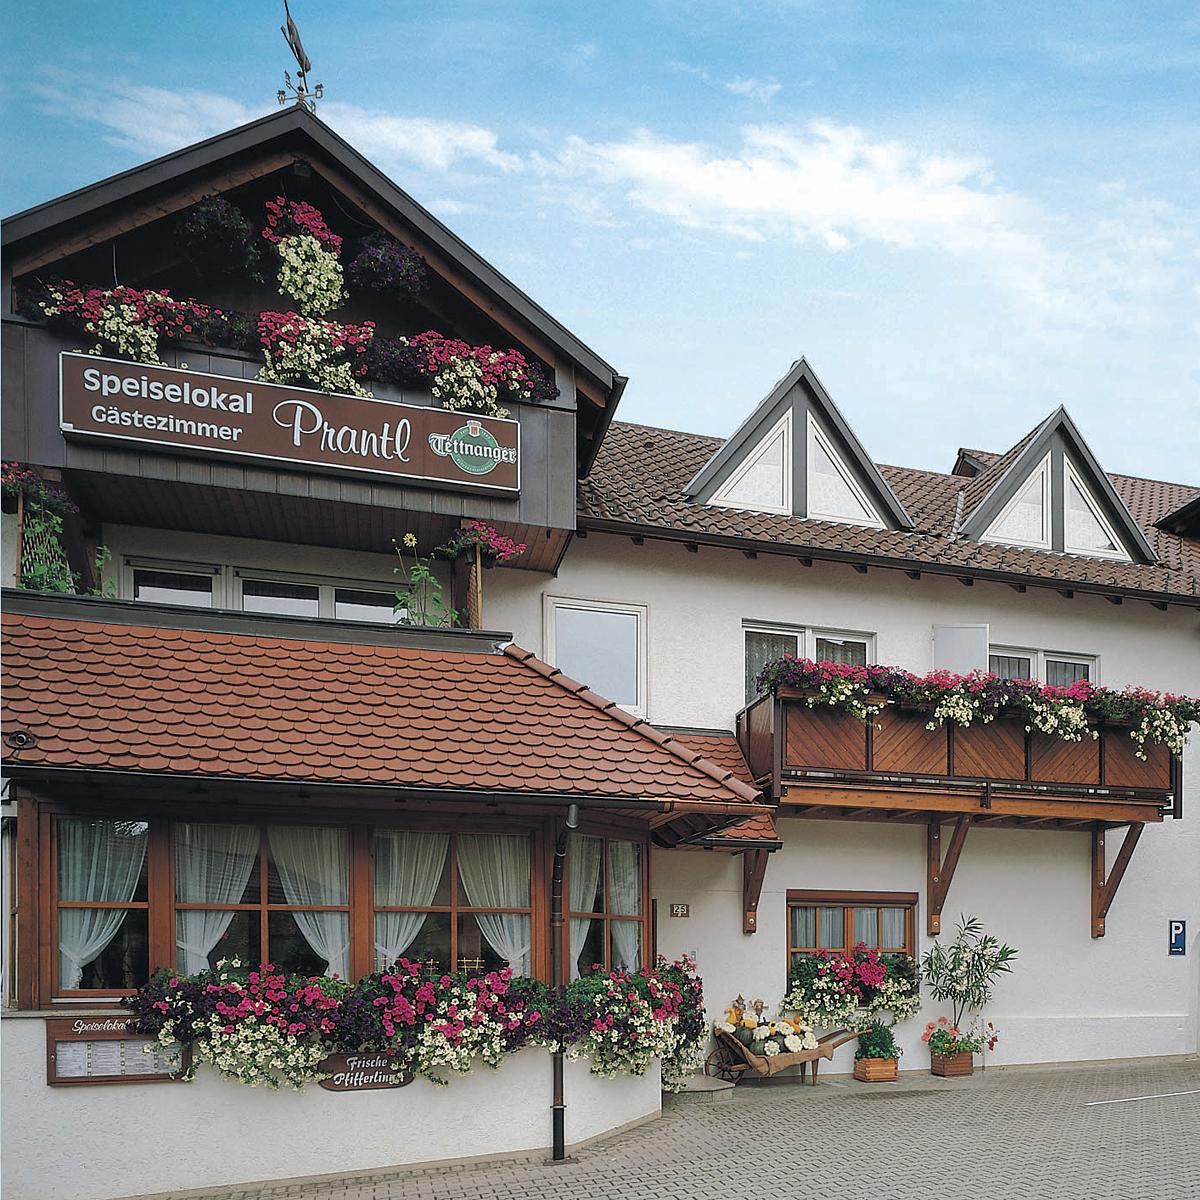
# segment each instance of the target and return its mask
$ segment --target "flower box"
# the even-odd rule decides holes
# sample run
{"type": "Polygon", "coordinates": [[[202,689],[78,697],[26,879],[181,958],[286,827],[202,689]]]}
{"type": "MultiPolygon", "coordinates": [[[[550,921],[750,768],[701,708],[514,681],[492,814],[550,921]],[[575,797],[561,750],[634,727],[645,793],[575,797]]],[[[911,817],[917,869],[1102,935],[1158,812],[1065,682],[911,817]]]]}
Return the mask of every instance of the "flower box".
{"type": "Polygon", "coordinates": [[[969,1076],[973,1074],[973,1053],[969,1051],[959,1051],[951,1054],[931,1053],[931,1074],[947,1078],[954,1077],[969,1076]]]}
{"type": "Polygon", "coordinates": [[[862,1058],[855,1060],[853,1073],[855,1078],[863,1082],[878,1082],[895,1081],[898,1077],[898,1060],[894,1058],[862,1058]]]}

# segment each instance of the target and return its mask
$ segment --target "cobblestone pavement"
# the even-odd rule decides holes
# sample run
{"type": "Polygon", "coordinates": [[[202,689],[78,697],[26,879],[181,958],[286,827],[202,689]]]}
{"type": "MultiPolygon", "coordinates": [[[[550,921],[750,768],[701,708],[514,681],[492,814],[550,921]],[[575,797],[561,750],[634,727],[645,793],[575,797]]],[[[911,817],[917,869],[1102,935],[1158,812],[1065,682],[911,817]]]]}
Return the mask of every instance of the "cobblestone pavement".
{"type": "Polygon", "coordinates": [[[809,1197],[851,1200],[1198,1200],[1200,1196],[1200,1062],[1155,1065],[1139,1062],[1070,1068],[993,1070],[968,1080],[901,1079],[895,1084],[864,1085],[835,1077],[815,1089],[789,1084],[739,1088],[727,1103],[675,1102],[662,1119],[590,1145],[568,1164],[554,1167],[528,1160],[379,1174],[366,1178],[220,1192],[221,1200],[435,1200],[645,1198],[657,1200],[804,1200],[809,1197]]]}

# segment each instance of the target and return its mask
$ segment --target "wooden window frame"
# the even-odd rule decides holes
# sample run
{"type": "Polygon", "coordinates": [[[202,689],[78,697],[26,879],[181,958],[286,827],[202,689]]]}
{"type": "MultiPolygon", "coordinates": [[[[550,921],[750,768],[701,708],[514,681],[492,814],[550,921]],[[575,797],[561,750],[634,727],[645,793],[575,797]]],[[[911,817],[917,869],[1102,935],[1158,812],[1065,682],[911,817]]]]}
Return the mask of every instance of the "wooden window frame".
{"type": "MultiPolygon", "coordinates": [[[[110,907],[148,908],[148,971],[174,963],[176,955],[174,849],[171,827],[177,822],[332,826],[350,830],[350,974],[354,980],[375,970],[372,830],[394,828],[444,832],[520,835],[530,839],[531,905],[528,911],[531,918],[531,976],[550,981],[549,876],[553,854],[554,818],[519,815],[498,816],[447,810],[443,813],[395,814],[386,810],[346,810],[311,804],[307,807],[242,803],[229,796],[201,805],[164,801],[156,803],[75,803],[23,793],[16,799],[25,818],[18,826],[18,872],[13,886],[18,898],[18,948],[13,962],[14,986],[19,1008],[82,1006],[101,1009],[114,1007],[130,989],[62,991],[58,989],[56,823],[59,818],[141,820],[149,822],[147,854],[147,901],[110,907]]],[[[269,906],[270,912],[305,908],[286,904],[269,906]]],[[[504,910],[459,908],[458,912],[504,910]]],[[[648,862],[648,846],[643,844],[644,862],[648,862]]]]}
{"type": "Polygon", "coordinates": [[[786,954],[787,971],[790,976],[794,956],[798,954],[816,954],[821,947],[820,916],[819,909],[825,907],[839,907],[843,909],[842,945],[823,948],[830,953],[851,953],[856,943],[854,937],[854,910],[860,908],[905,908],[905,946],[901,948],[870,947],[882,953],[902,953],[916,959],[916,925],[919,894],[914,892],[811,890],[798,890],[788,889],[787,893],[786,954]],[[809,907],[817,909],[814,930],[816,946],[793,946],[791,910],[798,907],[809,907]]]}
{"type": "Polygon", "coordinates": [[[570,908],[570,879],[571,857],[569,851],[564,868],[563,905],[564,927],[563,984],[569,982],[572,953],[570,942],[570,922],[574,919],[591,919],[601,921],[603,928],[604,970],[612,970],[612,951],[611,924],[615,922],[640,923],[642,927],[640,947],[642,967],[649,962],[652,951],[651,916],[650,845],[648,836],[643,831],[585,828],[576,831],[576,836],[598,838],[602,843],[600,877],[603,893],[604,912],[578,912],[570,908]],[[614,841],[636,842],[640,847],[641,893],[640,914],[636,916],[610,913],[608,862],[608,845],[614,841]]]}
{"type": "MultiPolygon", "coordinates": [[[[450,874],[450,903],[441,905],[415,906],[381,905],[374,902],[374,861],[373,840],[374,832],[383,826],[372,826],[372,878],[371,940],[372,968],[374,970],[374,927],[376,914],[390,912],[418,912],[428,914],[448,914],[450,918],[450,940],[451,970],[459,970],[459,921],[462,916],[491,913],[525,915],[529,916],[532,930],[536,917],[534,906],[535,847],[530,844],[530,902],[528,906],[503,908],[474,906],[458,902],[462,885],[458,867],[458,840],[464,832],[469,834],[475,831],[448,831],[450,840],[447,850],[447,864],[450,874]]],[[[522,836],[497,830],[482,832],[480,836],[522,836]]]]}

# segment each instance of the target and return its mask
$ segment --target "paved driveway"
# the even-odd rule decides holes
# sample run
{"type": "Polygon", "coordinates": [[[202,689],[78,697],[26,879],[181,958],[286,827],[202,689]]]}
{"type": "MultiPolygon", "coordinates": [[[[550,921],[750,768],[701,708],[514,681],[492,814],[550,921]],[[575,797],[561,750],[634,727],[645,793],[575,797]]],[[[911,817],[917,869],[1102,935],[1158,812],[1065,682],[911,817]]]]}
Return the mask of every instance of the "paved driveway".
{"type": "Polygon", "coordinates": [[[411,1196],[430,1200],[656,1198],[664,1200],[802,1200],[807,1197],[852,1200],[1196,1200],[1200,1197],[1200,1062],[999,1071],[956,1082],[919,1076],[893,1084],[865,1085],[830,1079],[815,1090],[793,1084],[739,1088],[727,1103],[676,1102],[660,1120],[587,1147],[572,1163],[553,1167],[526,1161],[379,1175],[340,1184],[331,1182],[221,1193],[233,1200],[392,1200],[411,1196]]]}

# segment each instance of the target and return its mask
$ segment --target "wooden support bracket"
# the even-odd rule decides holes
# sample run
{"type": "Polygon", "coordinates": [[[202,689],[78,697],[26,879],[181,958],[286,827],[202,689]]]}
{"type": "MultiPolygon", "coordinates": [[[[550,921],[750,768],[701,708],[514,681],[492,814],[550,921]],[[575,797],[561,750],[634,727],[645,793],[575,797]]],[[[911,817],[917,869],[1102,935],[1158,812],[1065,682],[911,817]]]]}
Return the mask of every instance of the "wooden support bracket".
{"type": "Polygon", "coordinates": [[[941,915],[972,819],[969,814],[957,817],[943,860],[941,845],[941,821],[936,818],[927,825],[927,932],[931,937],[940,934],[941,915]]]}
{"type": "Polygon", "coordinates": [[[757,928],[757,910],[762,889],[769,851],[759,848],[743,851],[743,931],[746,935],[755,933],[757,928]]]}
{"type": "Polygon", "coordinates": [[[1128,828],[1111,870],[1106,873],[1105,832],[1102,826],[1096,825],[1092,831],[1091,931],[1093,939],[1105,936],[1105,921],[1110,907],[1144,827],[1143,823],[1132,823],[1128,828]]]}

